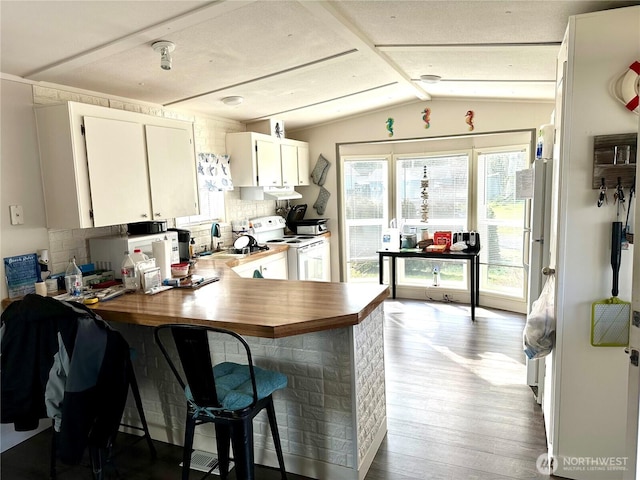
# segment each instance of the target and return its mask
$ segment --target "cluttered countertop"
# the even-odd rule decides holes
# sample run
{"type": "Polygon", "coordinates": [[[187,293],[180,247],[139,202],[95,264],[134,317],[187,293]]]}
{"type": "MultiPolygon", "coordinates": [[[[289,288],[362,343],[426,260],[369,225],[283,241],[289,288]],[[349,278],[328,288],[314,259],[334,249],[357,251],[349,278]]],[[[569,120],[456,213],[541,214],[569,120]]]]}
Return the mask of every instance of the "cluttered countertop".
{"type": "MultiPolygon", "coordinates": [[[[180,323],[213,325],[230,329],[244,335],[271,338],[277,338],[354,325],[358,324],[388,296],[388,287],[381,285],[362,285],[339,283],[281,280],[261,278],[242,278],[231,268],[286,251],[288,247],[284,245],[271,245],[269,249],[244,256],[212,255],[199,258],[193,267],[192,274],[204,278],[215,278],[219,280],[193,288],[172,288],[150,296],[140,291],[121,295],[107,301],[100,301],[89,306],[106,320],[110,321],[152,326],[168,323],[180,323]]],[[[5,307],[12,300],[5,299],[2,303],[5,307]]]]}
{"type": "Polygon", "coordinates": [[[272,338],[277,338],[342,327],[358,324],[388,296],[388,287],[337,283],[248,278],[241,278],[227,265],[239,260],[222,261],[208,258],[199,259],[195,273],[205,276],[214,275],[221,279],[196,289],[171,289],[152,296],[141,293],[126,294],[107,302],[100,302],[91,307],[106,320],[152,326],[170,322],[211,325],[227,328],[244,335],[272,338]]]}

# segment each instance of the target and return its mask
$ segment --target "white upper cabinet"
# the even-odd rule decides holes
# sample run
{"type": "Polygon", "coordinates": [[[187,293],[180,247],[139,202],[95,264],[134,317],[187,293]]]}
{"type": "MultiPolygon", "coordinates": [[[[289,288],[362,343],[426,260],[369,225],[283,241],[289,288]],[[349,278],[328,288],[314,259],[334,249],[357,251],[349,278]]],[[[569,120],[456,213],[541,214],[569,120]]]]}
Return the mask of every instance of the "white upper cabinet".
{"type": "Polygon", "coordinates": [[[85,136],[94,226],[113,225],[148,219],[151,208],[145,146],[144,126],[138,123],[84,116],[85,136]]]}
{"type": "Polygon", "coordinates": [[[293,186],[298,185],[298,167],[297,148],[295,145],[287,144],[281,144],[280,147],[281,160],[282,178],[282,186],[293,186]]]}
{"type": "Polygon", "coordinates": [[[145,125],[147,147],[151,200],[154,220],[187,216],[198,214],[198,197],[196,173],[193,152],[192,136],[190,130],[179,128],[150,125],[145,125]]]}
{"type": "Polygon", "coordinates": [[[226,139],[227,154],[231,156],[231,171],[234,184],[238,186],[265,187],[292,187],[300,185],[309,185],[309,174],[308,143],[286,139],[280,139],[264,134],[252,132],[228,133],[226,139]]]}
{"type": "Polygon", "coordinates": [[[282,139],[280,147],[281,151],[282,181],[282,186],[304,186],[310,184],[309,150],[307,143],[299,141],[286,139],[282,139]]]}
{"type": "Polygon", "coordinates": [[[48,227],[59,229],[87,228],[191,215],[199,213],[193,139],[192,123],[73,102],[35,108],[48,227]]]}

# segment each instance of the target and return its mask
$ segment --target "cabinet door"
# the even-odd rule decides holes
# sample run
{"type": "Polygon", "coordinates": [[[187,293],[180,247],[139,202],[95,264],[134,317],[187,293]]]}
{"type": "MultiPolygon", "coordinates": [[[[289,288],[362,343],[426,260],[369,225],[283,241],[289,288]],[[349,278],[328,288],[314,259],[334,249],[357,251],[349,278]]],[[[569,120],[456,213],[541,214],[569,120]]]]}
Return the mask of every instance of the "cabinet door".
{"type": "Polygon", "coordinates": [[[308,144],[297,145],[297,156],[298,178],[298,185],[305,186],[310,185],[310,174],[309,155],[309,151],[308,144]]]}
{"type": "Polygon", "coordinates": [[[275,279],[288,279],[288,271],[287,256],[286,252],[280,252],[268,256],[259,260],[248,262],[233,268],[235,273],[244,278],[252,278],[255,271],[258,271],[264,278],[275,279]]]}
{"type": "Polygon", "coordinates": [[[145,125],[149,170],[149,174],[153,212],[153,219],[165,219],[199,214],[196,173],[196,167],[193,146],[191,142],[191,133],[184,129],[145,125]]]}
{"type": "Polygon", "coordinates": [[[232,268],[233,271],[243,278],[252,278],[254,271],[261,271],[261,261],[255,261],[249,262],[232,268]]]}
{"type": "Polygon", "coordinates": [[[277,144],[272,140],[266,140],[258,139],[255,144],[256,150],[257,169],[258,179],[258,186],[282,186],[282,179],[280,155],[280,151],[277,144]]]}
{"type": "Polygon", "coordinates": [[[151,204],[149,189],[144,130],[141,124],[131,122],[84,116],[84,121],[91,196],[94,222],[95,227],[106,226],[139,221],[150,220],[151,204]]]}
{"type": "Polygon", "coordinates": [[[298,149],[295,145],[285,144],[284,143],[280,145],[282,176],[282,186],[290,187],[298,185],[298,149]]]}
{"type": "Polygon", "coordinates": [[[264,278],[275,279],[288,279],[288,266],[286,253],[280,253],[267,258],[263,261],[260,268],[261,273],[264,278]]]}

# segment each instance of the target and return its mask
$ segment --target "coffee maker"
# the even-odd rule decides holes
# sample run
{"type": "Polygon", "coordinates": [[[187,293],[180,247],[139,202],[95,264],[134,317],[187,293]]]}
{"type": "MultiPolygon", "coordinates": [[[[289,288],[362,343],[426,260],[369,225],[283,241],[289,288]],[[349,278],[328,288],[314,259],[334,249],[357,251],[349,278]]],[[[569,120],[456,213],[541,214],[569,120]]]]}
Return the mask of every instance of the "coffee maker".
{"type": "Polygon", "coordinates": [[[178,235],[179,257],[181,262],[189,261],[190,257],[189,246],[191,235],[189,230],[173,228],[170,229],[170,231],[176,231],[178,235]]]}

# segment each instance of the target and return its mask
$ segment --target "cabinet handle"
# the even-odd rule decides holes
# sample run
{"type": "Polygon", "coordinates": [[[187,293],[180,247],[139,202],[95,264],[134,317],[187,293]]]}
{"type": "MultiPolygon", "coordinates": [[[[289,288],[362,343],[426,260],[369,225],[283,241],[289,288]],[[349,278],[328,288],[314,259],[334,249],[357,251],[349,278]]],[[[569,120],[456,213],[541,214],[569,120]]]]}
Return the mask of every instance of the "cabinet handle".
{"type": "Polygon", "coordinates": [[[148,215],[145,213],[140,216],[143,218],[148,218],[148,215]]]}
{"type": "Polygon", "coordinates": [[[161,213],[155,213],[156,218],[157,217],[161,217],[162,216],[161,213]]]}

